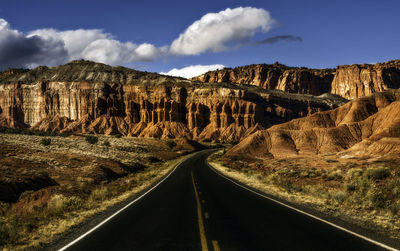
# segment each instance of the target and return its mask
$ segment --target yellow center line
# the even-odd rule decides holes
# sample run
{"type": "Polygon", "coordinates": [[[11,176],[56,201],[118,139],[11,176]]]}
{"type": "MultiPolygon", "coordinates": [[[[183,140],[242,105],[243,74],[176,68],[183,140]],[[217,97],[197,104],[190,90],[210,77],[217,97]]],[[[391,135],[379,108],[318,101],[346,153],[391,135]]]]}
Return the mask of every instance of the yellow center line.
{"type": "MultiPolygon", "coordinates": [[[[201,205],[199,197],[195,184],[194,179],[193,172],[191,173],[192,179],[192,181],[195,193],[197,204],[198,221],[200,236],[201,241],[202,251],[208,251],[207,241],[205,231],[203,220],[202,213],[201,205]]],[[[214,248],[215,250],[215,247],[214,248]]]]}
{"type": "Polygon", "coordinates": [[[218,241],[214,240],[212,240],[212,244],[214,249],[214,251],[220,251],[220,247],[219,246],[218,241]]]}

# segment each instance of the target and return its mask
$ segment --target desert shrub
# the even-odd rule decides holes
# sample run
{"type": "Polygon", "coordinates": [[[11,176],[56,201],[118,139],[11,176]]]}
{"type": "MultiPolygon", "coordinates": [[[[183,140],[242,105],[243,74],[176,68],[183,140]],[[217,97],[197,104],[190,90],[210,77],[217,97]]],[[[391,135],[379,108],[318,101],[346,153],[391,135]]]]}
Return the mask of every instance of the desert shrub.
{"type": "Polygon", "coordinates": [[[392,215],[400,215],[400,200],[396,200],[398,201],[394,201],[389,207],[389,209],[392,215]]]}
{"type": "Polygon", "coordinates": [[[364,175],[369,178],[372,179],[384,179],[390,176],[391,175],[390,170],[386,167],[378,167],[376,168],[369,168],[365,171],[364,175]]]}
{"type": "Polygon", "coordinates": [[[139,147],[129,146],[117,146],[116,148],[121,151],[130,152],[138,152],[140,148],[139,147]]]}
{"type": "Polygon", "coordinates": [[[329,163],[334,163],[338,162],[338,160],[334,159],[326,159],[326,162],[329,163]]]}
{"type": "Polygon", "coordinates": [[[306,185],[302,187],[302,192],[306,194],[307,194],[320,198],[327,198],[328,196],[328,192],[326,188],[322,185],[306,185]]]}
{"type": "Polygon", "coordinates": [[[166,142],[167,146],[172,149],[173,148],[177,145],[176,142],[175,142],[171,140],[170,140],[166,142]]]}
{"type": "Polygon", "coordinates": [[[367,192],[364,201],[364,205],[365,205],[372,208],[386,208],[387,204],[388,206],[388,201],[387,194],[383,191],[375,186],[374,186],[369,190],[367,192]]]}
{"type": "Polygon", "coordinates": [[[356,188],[354,195],[354,196],[362,201],[362,200],[366,195],[373,185],[371,181],[367,178],[365,176],[361,176],[355,180],[354,184],[356,188]]]}
{"type": "Polygon", "coordinates": [[[89,200],[92,201],[102,201],[108,198],[111,194],[111,193],[107,187],[101,187],[97,189],[95,189],[93,190],[90,195],[89,200]]]}
{"type": "Polygon", "coordinates": [[[338,171],[333,171],[329,173],[328,173],[325,175],[323,175],[324,178],[328,180],[341,180],[343,177],[343,175],[342,175],[340,170],[336,170],[338,171]]]}
{"type": "Polygon", "coordinates": [[[103,146],[109,147],[111,145],[109,141],[107,140],[106,139],[103,143],[103,146]]]}
{"type": "Polygon", "coordinates": [[[78,198],[74,196],[68,197],[65,196],[61,194],[56,194],[58,195],[53,196],[49,202],[48,201],[47,208],[48,212],[52,214],[61,214],[65,212],[72,211],[70,210],[76,209],[82,206],[82,201],[78,198]]]}
{"type": "Polygon", "coordinates": [[[400,199],[400,178],[394,178],[396,179],[392,179],[389,183],[389,188],[391,192],[394,199],[400,199]]]}
{"type": "Polygon", "coordinates": [[[18,224],[17,220],[13,217],[8,219],[7,220],[2,222],[2,224],[0,224],[0,248],[2,243],[6,243],[11,244],[16,243],[19,239],[19,233],[18,224]]]}
{"type": "Polygon", "coordinates": [[[345,191],[350,192],[355,191],[356,189],[356,188],[355,184],[351,183],[347,183],[347,181],[344,185],[344,187],[345,191]]]}
{"type": "Polygon", "coordinates": [[[0,201],[0,217],[5,215],[8,210],[9,210],[10,206],[10,204],[2,201],[0,201]]]}
{"type": "Polygon", "coordinates": [[[363,170],[360,168],[352,168],[348,170],[346,176],[350,179],[354,179],[363,175],[363,170]]]}
{"type": "Polygon", "coordinates": [[[289,178],[283,177],[279,175],[275,174],[270,174],[266,179],[267,182],[275,185],[282,188],[288,192],[290,193],[296,191],[301,191],[302,189],[301,187],[294,184],[292,182],[289,178]]]}
{"type": "Polygon", "coordinates": [[[329,197],[331,200],[340,204],[344,204],[343,203],[346,199],[348,197],[346,193],[347,192],[345,192],[341,190],[331,190],[333,191],[329,191],[329,197]]]}
{"type": "Polygon", "coordinates": [[[149,156],[147,159],[150,163],[154,163],[162,161],[158,158],[153,156],[149,156]]]}
{"type": "Polygon", "coordinates": [[[40,144],[44,146],[47,146],[51,144],[51,139],[49,138],[45,138],[41,139],[41,140],[40,144]]]}
{"type": "Polygon", "coordinates": [[[255,167],[258,168],[262,168],[263,166],[264,165],[260,162],[256,162],[258,163],[255,163],[255,167]]]}
{"type": "Polygon", "coordinates": [[[299,176],[301,177],[299,178],[308,178],[310,175],[308,171],[302,171],[299,176]]]}
{"type": "Polygon", "coordinates": [[[96,144],[98,141],[98,137],[97,137],[93,135],[87,135],[86,137],[85,135],[85,140],[90,144],[96,144]]]}

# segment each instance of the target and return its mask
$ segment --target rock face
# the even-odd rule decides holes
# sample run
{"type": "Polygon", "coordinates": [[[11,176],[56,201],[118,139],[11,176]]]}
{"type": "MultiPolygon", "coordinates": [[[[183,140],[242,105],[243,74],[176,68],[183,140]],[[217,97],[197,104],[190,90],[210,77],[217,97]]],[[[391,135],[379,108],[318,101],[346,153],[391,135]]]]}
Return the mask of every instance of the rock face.
{"type": "Polygon", "coordinates": [[[32,128],[38,130],[87,133],[118,134],[146,137],[170,138],[179,137],[204,141],[237,141],[255,131],[316,112],[330,109],[347,102],[333,95],[318,96],[289,94],[278,91],[266,91],[260,88],[239,86],[231,84],[212,84],[196,83],[183,79],[141,72],[121,67],[113,67],[86,61],[74,61],[65,65],[51,68],[39,67],[29,71],[23,70],[8,71],[0,74],[0,126],[32,128]]]}
{"type": "Polygon", "coordinates": [[[363,65],[357,65],[339,66],[336,70],[335,76],[332,83],[331,93],[339,95],[346,98],[355,98],[364,96],[383,91],[389,88],[400,88],[400,60],[372,65],[365,64],[363,65]]]}
{"type": "Polygon", "coordinates": [[[332,69],[314,69],[289,67],[277,63],[270,65],[262,64],[239,67],[233,69],[227,68],[220,70],[208,72],[198,77],[192,78],[192,80],[203,82],[213,82],[218,83],[225,82],[239,84],[246,84],[258,86],[268,90],[275,89],[281,90],[287,92],[294,93],[320,95],[324,93],[330,93],[338,95],[348,99],[352,99],[372,94],[373,93],[386,90],[389,88],[400,88],[400,60],[389,61],[389,62],[372,65],[367,64],[338,66],[336,70],[332,69]]]}
{"type": "Polygon", "coordinates": [[[295,119],[291,121],[280,125],[276,125],[266,130],[259,131],[244,139],[237,145],[227,152],[227,156],[238,156],[265,157],[272,154],[274,156],[285,156],[305,154],[322,154],[343,152],[343,154],[352,155],[369,155],[400,154],[400,90],[392,90],[353,100],[345,105],[330,111],[320,112],[316,113],[304,118],[295,119]]]}

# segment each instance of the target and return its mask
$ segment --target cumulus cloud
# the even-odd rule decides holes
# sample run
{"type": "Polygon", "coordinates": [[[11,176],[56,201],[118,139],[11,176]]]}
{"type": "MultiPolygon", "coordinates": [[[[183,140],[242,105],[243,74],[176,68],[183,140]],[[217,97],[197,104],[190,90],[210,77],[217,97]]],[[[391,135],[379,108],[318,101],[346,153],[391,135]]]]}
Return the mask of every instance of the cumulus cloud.
{"type": "Polygon", "coordinates": [[[27,36],[16,30],[11,29],[9,24],[5,20],[0,18],[0,69],[29,67],[41,64],[57,64],[66,60],[68,56],[68,54],[64,47],[63,41],[57,40],[50,38],[43,38],[39,36],[27,36]]]}
{"type": "Polygon", "coordinates": [[[101,30],[97,29],[83,29],[63,31],[59,31],[52,29],[42,29],[40,30],[33,31],[28,35],[31,36],[35,35],[46,38],[51,38],[55,40],[59,40],[65,42],[65,47],[68,52],[70,60],[77,59],[86,59],[113,65],[139,61],[151,61],[166,54],[168,50],[166,46],[158,48],[151,44],[145,43],[138,45],[131,42],[126,42],[124,43],[114,39],[111,34],[105,33],[101,30]]]}
{"type": "Polygon", "coordinates": [[[303,40],[302,38],[298,36],[288,35],[280,35],[272,37],[259,41],[257,41],[256,44],[272,44],[277,43],[281,41],[299,42],[302,42],[303,40]]]}
{"type": "Polygon", "coordinates": [[[168,75],[173,76],[177,76],[187,78],[191,78],[197,76],[198,76],[209,71],[211,71],[224,68],[226,66],[219,64],[216,64],[212,65],[193,65],[189,66],[179,69],[175,68],[167,72],[160,72],[160,74],[168,75]]]}
{"type": "Polygon", "coordinates": [[[196,55],[208,51],[216,52],[226,50],[231,43],[247,41],[258,31],[266,32],[271,29],[275,22],[267,11],[263,9],[248,7],[240,7],[232,9],[228,8],[227,9],[217,13],[211,13],[204,15],[201,19],[196,21],[192,24],[176,39],[171,43],[170,52],[177,55],[196,55]]]}
{"type": "Polygon", "coordinates": [[[78,59],[86,59],[113,65],[122,64],[139,61],[151,61],[168,54],[168,46],[160,47],[156,47],[150,43],[136,44],[129,42],[121,42],[113,38],[111,34],[105,33],[101,30],[97,29],[84,29],[61,31],[53,29],[41,29],[29,32],[28,34],[23,33],[11,28],[9,24],[6,20],[0,18],[0,70],[8,68],[30,68],[39,65],[45,65],[52,66],[62,64],[68,61],[78,59]]]}
{"type": "MultiPolygon", "coordinates": [[[[95,61],[113,65],[118,65],[141,61],[152,61],[164,56],[175,55],[197,55],[201,53],[222,51],[249,41],[257,31],[266,32],[270,30],[275,22],[266,10],[249,7],[241,7],[232,9],[228,8],[217,13],[208,13],[193,23],[169,45],[158,47],[150,43],[136,44],[132,42],[123,42],[116,39],[110,34],[100,29],[88,29],[66,30],[62,31],[50,28],[34,30],[28,33],[23,33],[10,27],[6,20],[0,18],[0,69],[22,67],[34,67],[38,65],[45,65],[52,66],[62,64],[72,60],[83,59],[95,61]]],[[[179,71],[184,69],[174,69],[179,71]]]]}

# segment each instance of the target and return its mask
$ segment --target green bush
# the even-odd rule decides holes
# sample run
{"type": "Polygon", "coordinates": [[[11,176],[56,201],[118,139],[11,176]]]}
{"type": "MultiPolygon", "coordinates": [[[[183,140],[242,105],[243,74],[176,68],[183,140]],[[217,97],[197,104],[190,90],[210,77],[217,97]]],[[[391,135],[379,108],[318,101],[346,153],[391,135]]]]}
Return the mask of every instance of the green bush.
{"type": "Polygon", "coordinates": [[[109,147],[111,145],[109,141],[107,140],[106,139],[103,143],[104,146],[109,147]]]}
{"type": "Polygon", "coordinates": [[[86,137],[85,135],[85,140],[90,144],[96,144],[98,141],[98,137],[91,135],[87,135],[86,137]]]}
{"type": "Polygon", "coordinates": [[[390,206],[389,208],[392,215],[396,215],[400,214],[400,200],[393,202],[390,206]]]}
{"type": "Polygon", "coordinates": [[[344,185],[344,189],[348,192],[355,191],[356,189],[356,188],[355,184],[351,183],[345,183],[344,185]]]}
{"type": "Polygon", "coordinates": [[[369,168],[365,171],[364,176],[365,174],[367,178],[372,179],[376,179],[374,180],[380,179],[384,179],[390,176],[391,175],[390,170],[386,167],[379,167],[377,168],[369,168]]]}
{"type": "Polygon", "coordinates": [[[49,138],[42,138],[40,143],[42,144],[40,145],[47,146],[51,144],[51,139],[49,138]]]}
{"type": "Polygon", "coordinates": [[[176,142],[175,142],[171,140],[170,140],[166,142],[167,146],[172,149],[173,148],[177,145],[176,142]]]}
{"type": "Polygon", "coordinates": [[[347,177],[351,179],[354,179],[363,175],[363,169],[359,168],[352,168],[347,171],[347,177]]]}

